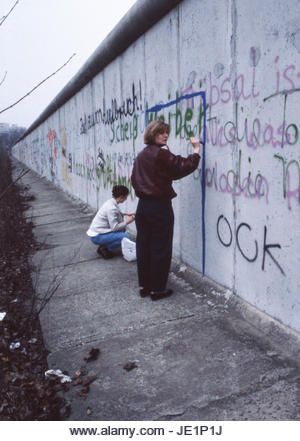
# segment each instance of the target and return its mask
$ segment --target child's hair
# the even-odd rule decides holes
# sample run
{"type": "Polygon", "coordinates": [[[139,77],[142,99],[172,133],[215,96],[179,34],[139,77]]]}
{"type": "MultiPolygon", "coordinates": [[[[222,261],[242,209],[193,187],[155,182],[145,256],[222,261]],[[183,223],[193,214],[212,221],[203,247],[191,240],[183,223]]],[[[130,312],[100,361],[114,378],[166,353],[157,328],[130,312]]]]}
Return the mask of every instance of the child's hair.
{"type": "Polygon", "coordinates": [[[146,128],[144,135],[144,143],[148,145],[150,144],[154,144],[156,135],[159,134],[167,132],[169,135],[170,131],[170,126],[162,121],[163,120],[157,119],[159,120],[152,121],[146,128]]]}
{"type": "Polygon", "coordinates": [[[129,190],[126,186],[120,185],[114,185],[112,189],[112,196],[115,198],[117,198],[121,196],[128,196],[129,192],[129,190]]]}

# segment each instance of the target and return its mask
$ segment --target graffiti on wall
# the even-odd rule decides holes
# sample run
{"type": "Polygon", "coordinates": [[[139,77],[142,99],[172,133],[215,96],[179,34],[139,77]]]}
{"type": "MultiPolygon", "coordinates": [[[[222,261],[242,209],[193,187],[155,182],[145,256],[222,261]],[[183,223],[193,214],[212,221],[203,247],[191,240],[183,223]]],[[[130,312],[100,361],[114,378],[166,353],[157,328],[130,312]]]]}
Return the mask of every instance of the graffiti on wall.
{"type": "MultiPolygon", "coordinates": [[[[209,113],[206,122],[206,145],[220,148],[239,146],[239,158],[236,170],[223,168],[225,164],[216,161],[212,164],[208,163],[205,171],[206,185],[209,189],[236,197],[241,196],[269,203],[270,181],[267,171],[249,169],[249,165],[255,166],[255,151],[270,147],[277,150],[296,145],[299,139],[299,128],[295,121],[287,121],[287,116],[290,96],[298,91],[297,86],[299,79],[296,66],[292,64],[280,66],[280,56],[275,56],[270,75],[270,93],[266,98],[257,83],[257,72],[261,58],[261,50],[256,47],[251,47],[249,53],[249,72],[226,75],[226,67],[221,63],[216,63],[213,70],[198,81],[206,92],[207,100],[207,109],[203,108],[203,101],[197,98],[197,71],[191,71],[182,87],[175,94],[172,100],[170,91],[166,103],[175,103],[162,111],[159,103],[154,106],[143,100],[144,92],[140,80],[137,85],[132,84],[130,93],[120,102],[114,97],[108,107],[105,102],[94,112],[83,115],[80,119],[80,133],[84,136],[95,124],[102,124],[110,127],[110,135],[107,144],[112,146],[120,143],[134,146],[136,140],[144,132],[146,124],[153,119],[160,118],[167,122],[171,129],[170,136],[174,138],[187,139],[191,136],[197,136],[203,132],[205,110],[209,113]],[[279,103],[280,118],[273,122],[270,118],[272,107],[269,102],[285,93],[283,103],[279,103]],[[221,121],[220,112],[224,114],[224,107],[228,104],[234,104],[234,119],[221,121]],[[252,101],[260,104],[260,114],[245,112],[244,104],[252,101]],[[192,96],[184,102],[179,99],[184,95],[192,96]],[[245,177],[241,177],[241,170],[248,167],[245,177]],[[244,152],[245,148],[249,149],[249,153],[244,152]]],[[[299,187],[286,190],[291,178],[289,174],[290,167],[282,177],[283,197],[291,210],[290,199],[299,193],[299,187]]],[[[199,170],[194,173],[195,179],[200,179],[199,170]]],[[[277,159],[273,156],[272,161],[277,159]]]]}
{"type": "MultiPolygon", "coordinates": [[[[138,91],[133,83],[132,88],[131,95],[122,101],[121,105],[116,98],[112,99],[110,107],[106,109],[105,101],[103,98],[103,105],[94,112],[80,116],[79,130],[81,135],[85,134],[96,125],[100,124],[110,127],[110,138],[107,140],[109,144],[116,144],[121,142],[134,141],[143,133],[148,122],[159,117],[168,122],[175,137],[188,139],[193,134],[200,133],[203,115],[203,107],[200,102],[196,109],[194,102],[194,96],[199,96],[200,92],[193,89],[191,84],[187,87],[175,92],[174,98],[169,94],[167,102],[174,102],[175,108],[169,110],[167,114],[163,113],[159,113],[158,108],[159,104],[153,107],[146,101],[142,101],[143,93],[141,81],[139,81],[138,91]],[[184,95],[192,95],[184,105],[180,99],[184,95]],[[150,107],[154,109],[149,112],[150,107]]],[[[197,73],[193,72],[194,76],[197,73]]]]}
{"type": "Polygon", "coordinates": [[[143,107],[142,102],[142,87],[140,81],[138,89],[137,91],[135,85],[133,82],[130,96],[126,97],[121,103],[115,97],[111,101],[111,105],[108,107],[106,107],[105,98],[103,98],[103,105],[98,107],[94,112],[88,114],[84,114],[80,119],[80,134],[84,134],[93,127],[98,124],[107,125],[112,126],[116,121],[121,121],[123,117],[131,116],[131,117],[135,115],[135,113],[141,111],[143,107]]]}
{"type": "Polygon", "coordinates": [[[171,129],[175,131],[174,136],[187,139],[194,133],[198,133],[201,129],[203,113],[203,105],[199,105],[199,97],[203,92],[193,92],[193,84],[196,74],[194,71],[188,78],[184,92],[191,92],[183,97],[179,92],[175,92],[175,98],[162,105],[150,107],[147,101],[143,101],[143,93],[141,80],[138,85],[132,84],[130,93],[122,102],[113,97],[108,107],[103,98],[103,103],[95,112],[91,112],[80,117],[79,131],[82,136],[86,135],[90,129],[97,125],[109,128],[105,149],[98,148],[93,155],[88,154],[79,160],[73,155],[72,160],[72,173],[86,180],[95,182],[97,189],[108,188],[115,184],[122,184],[128,186],[133,197],[130,178],[135,154],[135,142],[143,133],[148,122],[154,119],[161,118],[169,122],[171,129]],[[130,151],[119,151],[114,149],[120,144],[132,146],[130,151]],[[198,96],[198,106],[195,105],[195,100],[198,96]],[[109,145],[113,152],[107,151],[109,145]],[[168,108],[166,113],[162,108],[168,108]]]}
{"type": "Polygon", "coordinates": [[[259,260],[261,266],[261,270],[265,272],[265,268],[267,259],[271,259],[272,262],[282,275],[286,275],[277,257],[274,256],[273,249],[281,249],[281,245],[278,243],[270,243],[268,236],[268,228],[265,224],[263,227],[263,239],[261,243],[258,242],[257,238],[253,237],[251,226],[245,222],[240,222],[235,230],[225,215],[220,215],[217,220],[216,230],[219,241],[223,246],[229,248],[234,245],[234,241],[241,256],[249,263],[253,263],[259,260]],[[246,240],[242,241],[242,234],[246,235],[246,240]],[[245,241],[248,244],[245,246],[245,241]],[[251,244],[249,247],[249,241],[251,244]]]}
{"type": "Polygon", "coordinates": [[[88,153],[86,153],[84,161],[77,160],[76,155],[72,155],[72,173],[77,176],[95,184],[96,188],[110,189],[114,185],[124,185],[128,187],[133,197],[132,187],[130,179],[133,162],[135,157],[134,153],[127,152],[127,153],[118,152],[110,153],[105,153],[101,147],[98,146],[96,158],[88,153]]]}
{"type": "Polygon", "coordinates": [[[70,153],[68,153],[68,141],[66,128],[62,127],[59,131],[58,135],[55,129],[50,129],[47,134],[48,154],[48,159],[50,167],[50,173],[51,179],[53,183],[57,183],[61,182],[67,185],[71,185],[70,162],[70,153]]]}
{"type": "Polygon", "coordinates": [[[292,159],[290,160],[279,154],[275,154],[274,156],[280,163],[282,167],[282,194],[283,198],[287,200],[289,210],[293,209],[292,208],[292,202],[294,199],[299,205],[300,201],[300,159],[292,159]]]}
{"type": "MultiPolygon", "coordinates": [[[[297,148],[299,141],[299,128],[293,111],[296,95],[300,91],[298,87],[300,74],[293,63],[280,67],[280,60],[277,55],[274,59],[274,73],[269,75],[270,79],[268,93],[260,90],[256,82],[256,74],[261,55],[258,48],[250,48],[250,65],[253,73],[248,78],[243,74],[239,73],[233,78],[224,75],[225,69],[221,69],[217,78],[213,81],[211,72],[207,77],[208,85],[208,95],[207,143],[213,148],[221,150],[235,148],[235,166],[226,170],[226,161],[216,161],[205,169],[205,178],[208,189],[230,195],[235,199],[240,196],[268,205],[268,213],[272,213],[273,206],[278,208],[278,199],[289,211],[300,208],[300,163],[297,148]],[[234,119],[228,120],[224,118],[224,106],[229,103],[234,107],[234,119]],[[252,104],[247,106],[248,101],[252,104]]],[[[284,257],[280,243],[269,241],[268,216],[256,219],[256,229],[262,228],[261,241],[254,237],[251,222],[239,222],[236,215],[236,224],[231,225],[226,216],[222,214],[217,218],[216,231],[219,243],[223,246],[229,248],[233,246],[237,249],[238,254],[249,263],[259,263],[261,271],[266,271],[267,261],[282,275],[286,275],[282,262],[284,257]]],[[[199,174],[194,173],[194,178],[199,180],[199,174]]]]}
{"type": "MultiPolygon", "coordinates": [[[[295,64],[283,64],[279,56],[273,56],[273,62],[268,65],[268,88],[260,82],[263,56],[259,47],[251,47],[249,51],[248,66],[244,71],[236,72],[218,61],[205,76],[194,70],[190,72],[179,87],[175,87],[171,80],[167,80],[167,88],[161,87],[166,95],[154,103],[147,102],[142,80],[132,83],[122,99],[115,97],[103,101],[80,116],[77,128],[83,146],[85,137],[95,137],[93,146],[83,151],[73,149],[68,143],[67,131],[63,128],[49,130],[43,148],[39,150],[40,143],[33,139],[31,145],[31,160],[36,170],[42,174],[47,172],[55,183],[63,181],[66,186],[71,185],[72,178],[92,183],[95,190],[110,189],[115,183],[128,186],[133,197],[130,179],[133,162],[136,155],[136,142],[142,143],[142,136],[149,121],[159,118],[169,123],[171,140],[187,140],[191,136],[205,135],[207,159],[193,175],[194,179],[205,186],[208,196],[214,192],[235,200],[239,200],[265,208],[271,212],[276,194],[276,205],[280,201],[287,213],[300,208],[300,161],[297,152],[299,141],[299,124],[295,117],[294,106],[298,99],[300,73],[295,64]],[[204,90],[207,102],[202,99],[204,90]],[[101,140],[96,138],[101,131],[101,140]]],[[[260,268],[265,271],[265,266],[262,262],[270,258],[284,276],[284,270],[272,252],[274,244],[267,243],[268,223],[262,218],[262,228],[265,233],[265,243],[257,247],[257,254],[262,249],[260,268]]],[[[250,221],[242,223],[238,233],[251,232],[250,221]]],[[[205,192],[202,186],[202,226],[205,221],[205,192]]],[[[235,237],[236,245],[242,256],[248,256],[239,242],[239,237],[235,237]]],[[[205,230],[202,234],[202,243],[205,243],[205,230]]],[[[216,238],[222,243],[217,232],[216,238]]],[[[259,261],[257,255],[253,262],[259,261]]]]}
{"type": "MultiPolygon", "coordinates": [[[[234,197],[244,196],[246,198],[264,199],[267,204],[269,200],[269,183],[266,177],[262,175],[258,170],[256,173],[249,171],[243,174],[242,167],[242,150],[239,150],[238,157],[238,163],[236,169],[231,168],[223,174],[218,172],[218,164],[217,160],[212,167],[205,167],[205,180],[207,188],[213,188],[218,192],[230,194],[234,197]]],[[[248,157],[249,164],[251,164],[251,157],[248,157]]]]}

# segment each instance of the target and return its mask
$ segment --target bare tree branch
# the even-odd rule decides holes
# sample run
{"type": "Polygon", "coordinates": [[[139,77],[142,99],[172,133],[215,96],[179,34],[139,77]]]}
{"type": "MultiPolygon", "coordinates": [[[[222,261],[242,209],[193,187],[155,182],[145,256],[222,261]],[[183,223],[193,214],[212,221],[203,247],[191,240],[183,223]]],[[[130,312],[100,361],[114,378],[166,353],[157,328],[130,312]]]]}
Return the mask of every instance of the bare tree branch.
{"type": "Polygon", "coordinates": [[[39,83],[32,89],[22,97],[16,101],[16,102],[5,108],[1,110],[0,109],[0,114],[10,109],[16,105],[28,96],[35,90],[39,87],[45,82],[49,79],[56,74],[67,65],[76,54],[75,52],[65,63],[54,72],[44,79],[39,83]]]}
{"type": "Polygon", "coordinates": [[[6,71],[3,78],[0,83],[0,87],[2,85],[5,80],[7,73],[7,71],[6,71]]]}
{"type": "Polygon", "coordinates": [[[19,0],[17,0],[13,7],[10,10],[7,14],[8,15],[3,16],[0,20],[0,26],[1,26],[11,13],[15,7],[16,7],[19,2],[19,0]]]}

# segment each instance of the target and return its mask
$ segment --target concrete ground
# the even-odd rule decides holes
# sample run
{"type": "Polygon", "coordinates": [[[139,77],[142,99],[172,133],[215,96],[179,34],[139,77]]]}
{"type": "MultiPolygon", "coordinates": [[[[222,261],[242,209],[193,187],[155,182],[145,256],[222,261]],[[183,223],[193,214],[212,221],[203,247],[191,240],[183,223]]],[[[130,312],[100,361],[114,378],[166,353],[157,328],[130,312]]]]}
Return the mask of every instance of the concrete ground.
{"type": "MultiPolygon", "coordinates": [[[[84,234],[94,214],[86,207],[74,201],[47,181],[30,172],[22,180],[22,184],[30,186],[28,192],[36,198],[29,202],[27,216],[34,224],[34,234],[41,247],[33,257],[33,280],[38,294],[42,297],[54,295],[40,316],[45,343],[49,351],[49,368],[60,369],[75,379],[66,395],[72,406],[71,420],[298,420],[300,416],[299,402],[300,372],[297,364],[272,348],[260,333],[252,332],[229,304],[227,296],[210,282],[199,277],[193,283],[185,278],[184,268],[170,273],[170,285],[174,290],[174,296],[155,302],[139,296],[135,262],[129,263],[120,256],[107,261],[97,255],[96,248],[84,234]],[[92,348],[101,350],[95,361],[86,361],[92,348]],[[123,369],[125,365],[135,367],[130,370],[123,369]]],[[[17,165],[15,176],[21,168],[17,165]]]]}

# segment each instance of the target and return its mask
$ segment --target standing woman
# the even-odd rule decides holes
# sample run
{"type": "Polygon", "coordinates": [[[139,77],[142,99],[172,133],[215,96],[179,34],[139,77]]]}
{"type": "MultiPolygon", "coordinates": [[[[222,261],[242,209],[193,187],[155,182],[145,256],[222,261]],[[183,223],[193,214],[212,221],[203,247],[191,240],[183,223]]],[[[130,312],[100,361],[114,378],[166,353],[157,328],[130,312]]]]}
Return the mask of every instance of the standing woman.
{"type": "Polygon", "coordinates": [[[145,130],[144,139],[146,146],[138,155],[134,163],[131,179],[136,195],[139,199],[135,220],[137,229],[137,257],[138,277],[140,289],[140,295],[144,297],[149,295],[153,301],[172,295],[172,290],[166,288],[171,261],[172,251],[174,217],[171,200],[176,194],[172,186],[172,181],[189,175],[196,169],[199,163],[200,142],[194,138],[190,138],[195,152],[186,158],[172,154],[167,145],[170,130],[169,125],[159,120],[150,123],[145,130]]]}

